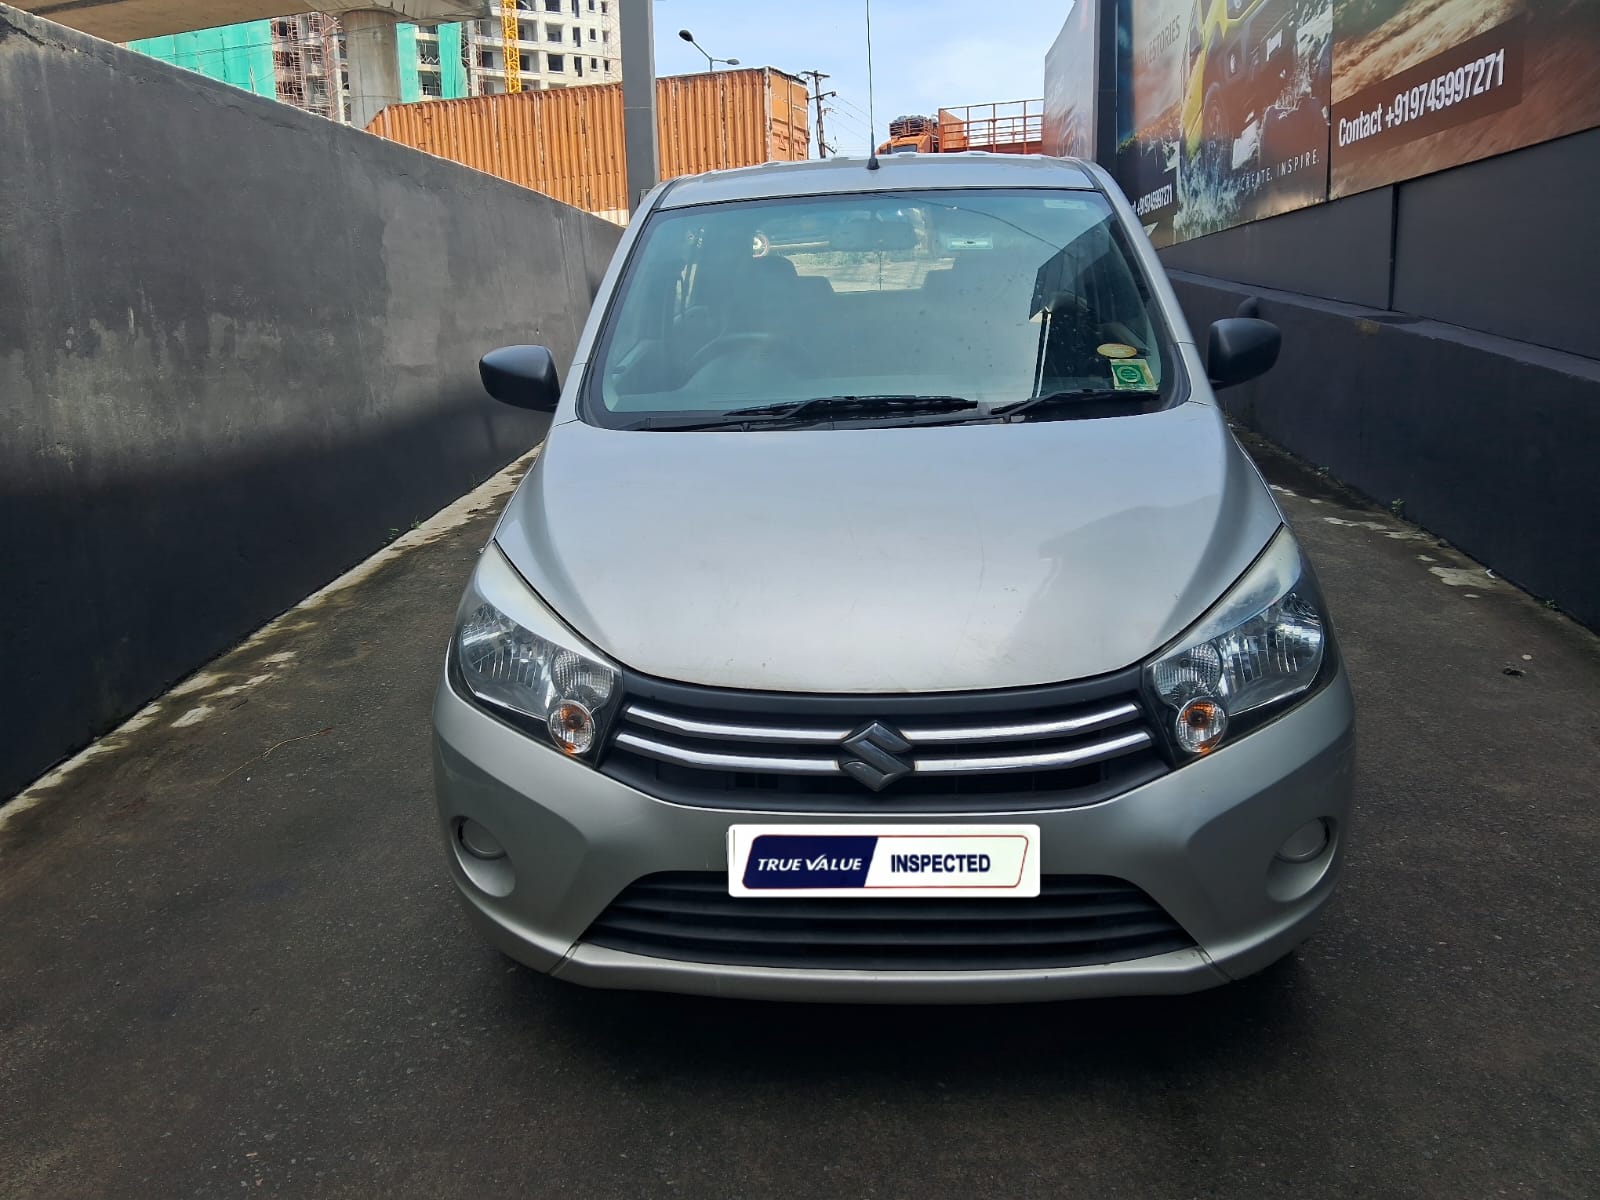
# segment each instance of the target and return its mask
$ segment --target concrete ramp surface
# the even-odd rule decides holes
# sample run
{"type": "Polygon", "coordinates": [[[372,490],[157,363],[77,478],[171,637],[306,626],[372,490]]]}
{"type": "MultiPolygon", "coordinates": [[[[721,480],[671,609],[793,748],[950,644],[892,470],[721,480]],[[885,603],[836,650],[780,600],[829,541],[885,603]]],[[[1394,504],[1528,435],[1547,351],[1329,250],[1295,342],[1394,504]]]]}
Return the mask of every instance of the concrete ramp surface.
{"type": "Polygon", "coordinates": [[[1360,703],[1358,808],[1346,878],[1321,931],[1288,964],[1201,996],[973,1010],[802,1007],[583,991],[516,967],[479,943],[456,904],[434,820],[428,759],[428,711],[461,587],[502,503],[509,476],[165,696],[110,747],[22,800],[32,806],[0,822],[0,1197],[169,1196],[798,1196],[1048,1196],[1587,1196],[1600,1164],[1600,965],[1591,949],[1600,913],[1593,794],[1600,758],[1591,716],[1600,675],[1596,640],[1389,514],[1359,508],[1268,463],[1330,598],[1360,703]]]}

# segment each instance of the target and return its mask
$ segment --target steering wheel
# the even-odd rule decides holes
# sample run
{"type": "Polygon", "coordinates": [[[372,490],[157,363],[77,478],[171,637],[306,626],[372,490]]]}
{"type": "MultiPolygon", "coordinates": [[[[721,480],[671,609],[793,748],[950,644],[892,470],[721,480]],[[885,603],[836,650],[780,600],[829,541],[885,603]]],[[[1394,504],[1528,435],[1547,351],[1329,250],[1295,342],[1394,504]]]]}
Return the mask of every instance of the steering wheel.
{"type": "Polygon", "coordinates": [[[815,354],[791,336],[765,331],[735,331],[717,335],[692,356],[688,364],[689,376],[696,374],[712,361],[742,352],[775,352],[803,374],[815,374],[818,363],[815,354]]]}

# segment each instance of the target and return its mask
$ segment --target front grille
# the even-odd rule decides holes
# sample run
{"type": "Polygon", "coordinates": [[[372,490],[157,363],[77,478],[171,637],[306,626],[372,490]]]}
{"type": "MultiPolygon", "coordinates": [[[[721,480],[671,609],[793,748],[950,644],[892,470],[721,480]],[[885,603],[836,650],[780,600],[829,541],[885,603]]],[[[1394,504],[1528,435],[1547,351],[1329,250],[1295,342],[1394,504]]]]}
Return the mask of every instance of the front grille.
{"type": "Polygon", "coordinates": [[[1194,942],[1156,902],[1134,884],[1104,876],[1043,876],[1038,899],[792,899],[730,897],[723,872],[678,872],[650,875],[628,887],[591,926],[582,940],[593,945],[656,958],[712,964],[850,970],[1017,970],[1059,968],[1124,962],[1193,947],[1194,942]]]}
{"type": "Polygon", "coordinates": [[[623,783],[670,802],[752,811],[861,814],[1038,811],[1096,803],[1151,781],[1168,769],[1137,693],[1136,672],[1072,685],[998,692],[931,696],[807,696],[697,688],[627,677],[625,696],[600,769],[623,783]]]}

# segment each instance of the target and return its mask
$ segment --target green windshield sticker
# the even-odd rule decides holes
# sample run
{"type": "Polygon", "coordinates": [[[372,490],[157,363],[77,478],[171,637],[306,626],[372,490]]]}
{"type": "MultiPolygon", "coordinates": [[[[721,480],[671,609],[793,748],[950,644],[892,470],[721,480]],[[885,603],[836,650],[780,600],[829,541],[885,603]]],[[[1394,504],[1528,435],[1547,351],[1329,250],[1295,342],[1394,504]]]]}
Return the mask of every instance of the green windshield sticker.
{"type": "Polygon", "coordinates": [[[1147,391],[1157,391],[1157,386],[1147,361],[1138,357],[1111,362],[1112,383],[1116,390],[1147,391]]]}

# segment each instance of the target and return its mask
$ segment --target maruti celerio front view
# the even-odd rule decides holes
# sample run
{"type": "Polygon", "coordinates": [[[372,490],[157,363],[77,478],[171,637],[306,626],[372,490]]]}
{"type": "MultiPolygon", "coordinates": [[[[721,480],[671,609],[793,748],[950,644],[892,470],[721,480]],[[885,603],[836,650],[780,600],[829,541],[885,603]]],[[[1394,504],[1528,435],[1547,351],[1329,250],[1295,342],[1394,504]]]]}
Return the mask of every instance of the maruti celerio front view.
{"type": "Polygon", "coordinates": [[[1335,883],[1352,795],[1352,699],[1317,582],[1267,488],[1228,430],[1212,391],[1270,368],[1279,336],[1266,322],[1236,317],[1213,325],[1204,364],[1151,247],[1115,185],[1095,166],[1050,157],[910,156],[759,167],[663,184],[641,206],[605,278],[563,388],[547,351],[515,346],[484,358],[484,383],[503,401],[555,411],[547,442],[483,552],[461,605],[434,711],[437,796],[450,869],[468,911],[491,942],[522,963],[584,985],[801,1000],[976,1002],[1198,990],[1259,971],[1302,941],[1335,883]]]}

